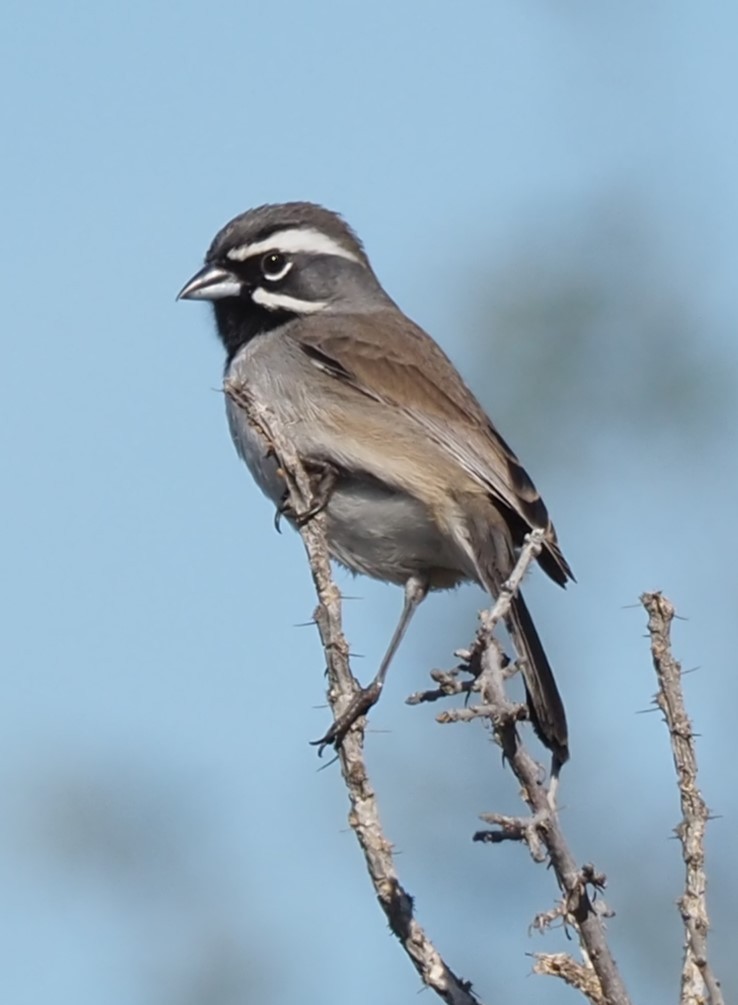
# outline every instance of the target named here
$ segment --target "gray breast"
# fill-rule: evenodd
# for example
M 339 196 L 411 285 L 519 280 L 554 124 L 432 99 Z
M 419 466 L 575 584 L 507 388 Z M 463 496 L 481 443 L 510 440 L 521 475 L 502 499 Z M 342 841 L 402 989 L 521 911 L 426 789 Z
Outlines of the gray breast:
M 285 490 L 285 483 L 278 473 L 278 462 L 269 452 L 269 445 L 262 435 L 247 421 L 244 412 L 226 395 L 226 412 L 231 435 L 238 454 L 246 464 L 262 492 L 277 505 L 281 500 Z
M 342 468 L 327 507 L 327 530 L 331 555 L 350 570 L 393 583 L 404 584 L 412 574 L 430 573 L 433 586 L 449 586 L 475 575 L 466 558 L 452 539 L 441 533 L 423 502 L 360 471 Z M 325 380 L 306 360 L 291 359 L 292 348 L 275 333 L 253 339 L 234 359 L 227 375 L 241 384 L 258 400 L 263 400 L 273 408 L 304 460 L 318 462 L 335 461 L 336 431 L 323 428 L 320 408 L 316 408 L 316 377 Z M 278 473 L 278 465 L 262 435 L 247 422 L 243 411 L 226 396 L 227 417 L 236 449 L 264 494 L 277 506 L 284 496 L 285 483 Z
M 370 478 L 347 476 L 339 482 L 327 509 L 329 543 L 333 556 L 352 571 L 401 585 L 412 575 L 428 573 L 434 586 L 449 587 L 466 578 L 458 550 L 452 541 L 440 533 L 424 504 L 411 496 L 397 491 Z

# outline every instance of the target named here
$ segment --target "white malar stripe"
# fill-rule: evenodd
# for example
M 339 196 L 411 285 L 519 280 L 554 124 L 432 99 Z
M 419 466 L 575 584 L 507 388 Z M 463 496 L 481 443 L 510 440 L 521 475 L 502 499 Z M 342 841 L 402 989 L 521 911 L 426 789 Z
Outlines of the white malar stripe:
M 284 310 L 299 314 L 309 314 L 319 312 L 327 307 L 327 302 L 321 301 L 307 301 L 286 295 L 266 290 L 258 286 L 251 295 L 253 302 L 269 310 Z
M 313 228 L 296 228 L 274 233 L 270 238 L 254 243 L 246 244 L 228 251 L 227 256 L 230 260 L 241 261 L 266 252 L 289 253 L 302 252 L 316 254 L 337 256 L 359 263 L 360 259 L 357 255 L 329 236 Z

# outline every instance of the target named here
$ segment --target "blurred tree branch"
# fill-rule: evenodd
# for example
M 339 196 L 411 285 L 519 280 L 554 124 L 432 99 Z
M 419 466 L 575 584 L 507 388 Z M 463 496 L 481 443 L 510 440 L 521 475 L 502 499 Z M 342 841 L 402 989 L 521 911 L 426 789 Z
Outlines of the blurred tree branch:
M 574 210 L 545 224 L 536 216 L 531 232 L 519 230 L 516 244 L 505 246 L 505 258 L 492 270 L 485 255 L 483 273 L 476 277 L 465 301 L 472 305 L 466 325 L 473 338 L 473 367 L 480 399 L 494 400 L 496 417 L 504 427 L 505 415 L 515 415 L 518 443 L 529 441 L 525 456 L 534 458 L 538 472 L 570 466 L 582 470 L 600 457 L 602 436 L 634 444 L 646 423 L 651 437 L 669 446 L 700 445 L 708 434 L 720 435 L 733 404 L 732 363 L 717 332 L 710 330 L 699 294 L 650 214 L 635 193 L 603 191 L 592 203 L 578 203 Z M 554 422 L 557 448 L 554 452 L 540 435 L 542 421 L 549 430 Z M 520 388 L 525 388 L 528 407 L 519 409 Z

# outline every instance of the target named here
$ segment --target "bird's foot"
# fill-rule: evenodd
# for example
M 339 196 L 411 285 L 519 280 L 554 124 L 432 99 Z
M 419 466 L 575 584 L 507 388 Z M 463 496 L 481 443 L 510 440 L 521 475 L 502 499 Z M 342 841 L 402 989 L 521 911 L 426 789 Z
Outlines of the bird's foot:
M 311 741 L 311 745 L 318 746 L 318 753 L 320 757 L 326 747 L 331 746 L 338 750 L 347 734 L 353 725 L 375 705 L 381 695 L 382 683 L 376 680 L 355 693 L 348 705 L 336 719 L 323 737 L 315 741 Z
M 324 511 L 329 503 L 338 478 L 338 469 L 326 462 L 312 462 L 304 464 L 310 480 L 311 502 L 307 509 L 298 513 L 291 502 L 288 489 L 286 490 L 276 510 L 274 520 L 275 529 L 279 532 L 281 517 L 285 516 L 298 527 L 302 527 L 320 513 Z

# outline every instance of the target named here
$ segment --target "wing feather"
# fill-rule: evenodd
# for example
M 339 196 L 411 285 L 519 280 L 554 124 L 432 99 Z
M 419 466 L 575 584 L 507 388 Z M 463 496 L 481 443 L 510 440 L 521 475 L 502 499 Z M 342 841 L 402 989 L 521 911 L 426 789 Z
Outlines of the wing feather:
M 323 314 L 301 319 L 291 334 L 303 350 L 328 374 L 378 405 L 401 413 L 415 424 L 487 492 L 506 516 L 517 545 L 531 528 L 546 530 L 546 547 L 540 562 L 547 573 L 562 585 L 573 576 L 561 550 L 545 506 L 531 479 L 440 347 L 418 325 L 390 310 L 354 316 Z

